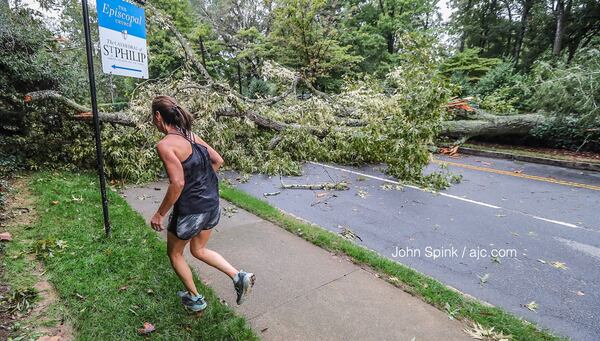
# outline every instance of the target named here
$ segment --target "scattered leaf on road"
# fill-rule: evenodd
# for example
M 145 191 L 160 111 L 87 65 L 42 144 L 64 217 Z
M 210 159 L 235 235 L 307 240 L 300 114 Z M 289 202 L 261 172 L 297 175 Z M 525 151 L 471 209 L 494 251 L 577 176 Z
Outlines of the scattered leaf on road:
M 489 279 L 490 275 L 491 274 L 487 273 L 482 276 L 478 276 L 480 283 L 480 285 L 482 285 L 486 283 L 487 283 L 488 279 Z
M 491 257 L 491 261 L 496 263 L 500 264 L 501 262 L 499 257 Z
M 358 240 L 362 241 L 361 237 L 359 236 L 355 233 L 349 228 L 348 227 L 339 225 L 338 228 L 342 229 L 342 230 L 339 234 L 343 237 L 349 240 L 353 241 L 356 239 L 360 239 Z
M 568 268 L 565 263 L 558 261 L 555 261 L 551 262 L 551 265 L 556 268 L 559 269 L 565 270 L 568 269 Z
M 531 302 L 525 305 L 525 307 L 531 311 L 536 312 L 538 308 L 538 304 L 534 301 L 531 301 Z
M 363 190 L 358 190 L 356 194 L 357 195 L 361 198 L 363 198 L 363 199 L 367 197 L 368 196 L 368 192 Z
M 393 189 L 393 186 L 391 184 L 387 183 L 380 185 L 380 188 L 385 191 L 388 191 Z

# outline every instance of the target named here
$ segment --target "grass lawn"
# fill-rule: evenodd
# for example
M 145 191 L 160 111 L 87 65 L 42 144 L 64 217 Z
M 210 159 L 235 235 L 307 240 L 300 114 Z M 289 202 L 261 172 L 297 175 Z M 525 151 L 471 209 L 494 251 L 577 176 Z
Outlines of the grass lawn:
M 7 266 L 5 275 L 8 280 L 20 286 L 29 286 L 26 272 L 29 267 L 27 255 L 32 253 L 43 260 L 47 276 L 59 295 L 61 303 L 74 329 L 76 338 L 82 340 L 114 340 L 141 339 L 136 330 L 146 322 L 152 323 L 156 328 L 149 338 L 175 340 L 253 340 L 258 339 L 241 316 L 236 316 L 230 308 L 220 303 L 212 290 L 197 281 L 200 292 L 204 294 L 209 304 L 203 316 L 198 317 L 185 311 L 175 293 L 184 288 L 173 271 L 166 255 L 166 245 L 135 211 L 116 193 L 109 191 L 109 196 L 113 233 L 110 239 L 104 237 L 100 199 L 96 177 L 83 174 L 43 172 L 30 176 L 29 185 L 38 219 L 30 226 L 24 226 L 13 230 L 13 240 L 7 250 Z
M 488 328 L 493 327 L 495 331 L 500 331 L 506 334 L 512 334 L 514 340 L 564 340 L 545 331 L 541 331 L 533 325 L 498 308 L 486 306 L 473 299 L 469 299 L 439 282 L 418 272 L 386 258 L 373 251 L 358 245 L 336 234 L 312 224 L 307 223 L 285 213 L 267 203 L 227 184 L 221 182 L 221 196 L 236 205 L 272 222 L 318 246 L 330 251 L 347 255 L 355 262 L 367 265 L 382 274 L 382 278 L 412 294 L 419 296 L 425 301 L 435 306 L 456 318 L 474 321 Z

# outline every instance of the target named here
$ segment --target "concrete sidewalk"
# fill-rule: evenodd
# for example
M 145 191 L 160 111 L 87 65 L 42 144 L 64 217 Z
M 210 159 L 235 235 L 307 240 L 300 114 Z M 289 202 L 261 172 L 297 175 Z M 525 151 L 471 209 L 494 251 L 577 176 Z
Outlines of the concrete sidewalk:
M 317 247 L 273 224 L 239 208 L 230 218 L 224 211 L 219 225 L 215 229 L 208 247 L 220 253 L 236 267 L 256 273 L 257 281 L 251 297 L 241 306 L 235 305 L 235 296 L 231 281 L 227 276 L 197 260 L 187 253 L 188 262 L 204 282 L 213 288 L 220 297 L 247 319 L 258 335 L 265 340 L 471 340 L 462 330 L 464 326 L 460 322 L 450 320 L 446 314 L 403 291 L 378 278 L 372 273 L 346 260 Z M 149 221 L 163 197 L 168 183 L 160 182 L 140 187 L 130 187 L 122 193 L 129 204 Z M 224 207 L 232 205 L 222 201 Z

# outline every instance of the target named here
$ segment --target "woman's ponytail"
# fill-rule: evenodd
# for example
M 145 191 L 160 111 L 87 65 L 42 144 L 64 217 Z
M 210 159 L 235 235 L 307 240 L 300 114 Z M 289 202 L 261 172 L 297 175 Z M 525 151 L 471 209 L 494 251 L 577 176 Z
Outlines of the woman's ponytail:
M 180 117 L 180 124 L 178 127 L 182 132 L 186 136 L 187 136 L 192 139 L 192 129 L 193 117 L 189 112 L 178 105 L 176 105 L 176 110 Z

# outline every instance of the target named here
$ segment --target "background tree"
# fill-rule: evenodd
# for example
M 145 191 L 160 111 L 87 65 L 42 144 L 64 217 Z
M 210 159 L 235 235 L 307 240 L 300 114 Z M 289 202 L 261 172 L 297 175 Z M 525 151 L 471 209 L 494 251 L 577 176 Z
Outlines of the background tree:
M 335 7 L 329 4 L 324 0 L 281 0 L 275 10 L 275 17 L 272 31 L 269 37 L 272 48 L 271 53 L 277 56 L 277 60 L 284 65 L 297 69 L 305 78 L 314 83 L 323 90 L 332 90 L 339 89 L 341 78 L 355 69 L 357 63 L 361 61 L 362 57 L 350 54 L 350 46 L 341 45 L 339 41 L 339 33 L 336 26 Z

